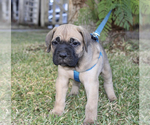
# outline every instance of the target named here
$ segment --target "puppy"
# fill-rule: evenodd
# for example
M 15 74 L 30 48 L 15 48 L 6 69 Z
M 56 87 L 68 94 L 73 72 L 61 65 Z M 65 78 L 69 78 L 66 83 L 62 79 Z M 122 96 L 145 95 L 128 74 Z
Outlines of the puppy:
M 83 28 L 79 26 L 77 26 L 70 24 L 65 24 L 53 29 L 47 34 L 46 38 L 47 52 L 52 52 L 53 54 L 53 61 L 55 65 L 58 65 L 58 76 L 56 82 L 56 98 L 55 105 L 52 111 L 52 113 L 60 116 L 63 112 L 65 107 L 65 103 L 66 95 L 68 88 L 69 79 L 74 79 L 70 95 L 74 94 L 78 94 L 80 83 L 80 81 L 84 85 L 86 92 L 87 98 L 87 102 L 85 111 L 85 115 L 86 117 L 84 121 L 84 124 L 93 123 L 96 121 L 97 117 L 98 98 L 99 96 L 99 81 L 98 77 L 101 72 L 104 79 L 104 87 L 109 100 L 112 101 L 116 99 L 115 93 L 114 92 L 112 78 L 112 74 L 108 59 L 106 54 L 100 43 L 93 39 L 92 38 L 89 32 Z

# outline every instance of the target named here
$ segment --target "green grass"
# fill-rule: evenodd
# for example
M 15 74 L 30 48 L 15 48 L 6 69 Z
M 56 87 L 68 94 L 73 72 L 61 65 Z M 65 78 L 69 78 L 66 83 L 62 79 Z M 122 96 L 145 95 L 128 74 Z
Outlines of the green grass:
M 6 32 L 4 31 L 5 32 L 0 31 L 0 124 L 5 124 L 9 125 L 11 123 L 10 119 L 11 121 L 11 49 L 10 51 L 11 43 L 11 33 L 7 31 Z
M 55 99 L 55 83 L 57 76 L 57 67 L 53 64 L 52 59 L 52 55 L 44 51 L 45 47 L 43 46 L 46 34 L 45 32 L 37 32 L 17 33 L 13 32 L 12 35 L 12 73 L 11 71 L 12 77 L 12 122 L 18 124 L 23 124 L 30 125 L 28 124 L 37 125 L 43 124 L 52 125 L 82 125 L 85 115 L 86 95 L 82 84 L 78 96 L 67 96 L 66 101 L 66 105 L 64 114 L 60 117 L 54 117 L 50 115 L 50 110 L 53 108 Z M 99 78 L 100 83 L 99 94 L 98 117 L 97 124 L 110 125 L 120 125 L 139 124 L 139 99 L 138 95 L 139 81 L 139 69 L 138 64 L 133 63 L 133 58 L 135 58 L 139 55 L 136 51 L 124 52 L 117 50 L 112 51 L 107 51 L 108 56 L 112 70 L 113 74 L 113 80 L 115 92 L 117 97 L 117 101 L 113 102 L 109 102 L 109 101 L 104 90 L 102 77 Z M 71 86 L 70 84 L 68 93 L 69 93 Z
M 140 101 L 139 106 L 140 104 L 139 113 L 140 124 L 147 125 L 149 125 L 150 123 L 150 83 L 149 85 L 150 81 L 150 60 L 149 62 L 150 58 L 150 51 L 148 47 L 149 45 L 147 44 L 146 46 L 146 42 L 150 42 L 148 40 L 144 40 L 140 42 L 141 50 L 143 51 L 140 51 L 140 66 L 139 64 L 140 72 L 140 77 L 139 94 L 139 99 Z

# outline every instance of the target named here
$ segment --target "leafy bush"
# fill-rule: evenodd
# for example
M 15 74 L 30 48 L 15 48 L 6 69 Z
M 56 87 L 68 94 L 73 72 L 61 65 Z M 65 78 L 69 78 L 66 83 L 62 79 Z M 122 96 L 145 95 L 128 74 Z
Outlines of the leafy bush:
M 132 26 L 139 23 L 138 14 L 139 16 L 139 1 L 137 0 L 97 0 L 97 2 L 93 0 L 87 0 L 86 5 L 88 5 L 80 9 L 80 12 L 78 18 L 78 22 L 81 24 L 90 24 L 91 20 L 92 21 L 97 24 L 95 25 L 97 26 L 100 24 L 110 10 L 112 10 L 112 14 L 111 14 L 107 23 L 107 25 L 105 25 L 104 32 L 106 32 L 115 27 L 117 27 L 116 26 L 126 30 L 128 30 L 132 28 Z
M 144 1 L 140 1 L 140 15 L 139 13 L 140 17 L 140 24 L 142 25 L 146 25 L 147 28 L 147 25 L 150 25 L 150 1 L 146 0 L 142 0 Z M 142 28 L 143 28 L 143 27 L 142 26 Z

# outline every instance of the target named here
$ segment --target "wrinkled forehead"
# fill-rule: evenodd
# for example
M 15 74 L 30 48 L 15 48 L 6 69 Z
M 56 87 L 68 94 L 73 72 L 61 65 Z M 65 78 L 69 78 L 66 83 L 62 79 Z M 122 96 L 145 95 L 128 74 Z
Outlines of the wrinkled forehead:
M 72 38 L 76 39 L 81 42 L 82 40 L 83 42 L 83 38 L 81 34 L 77 29 L 77 26 L 71 25 L 72 24 L 68 25 L 62 25 L 58 27 L 57 28 L 55 32 L 52 40 L 53 40 L 57 37 L 60 37 L 60 40 L 67 41 L 65 42 L 70 41 L 70 38 Z

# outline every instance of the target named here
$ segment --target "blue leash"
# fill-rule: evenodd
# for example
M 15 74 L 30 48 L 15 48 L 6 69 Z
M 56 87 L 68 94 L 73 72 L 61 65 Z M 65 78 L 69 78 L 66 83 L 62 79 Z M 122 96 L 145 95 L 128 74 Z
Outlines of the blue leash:
M 106 24 L 111 13 L 111 11 L 109 11 L 109 12 L 103 20 L 99 26 L 96 30 L 96 31 L 90 34 L 92 38 L 93 36 L 95 40 L 99 43 L 99 38 L 97 37 L 101 35 L 100 34 L 102 31 L 105 25 Z M 74 71 L 74 80 L 78 82 L 80 82 L 79 75 L 80 73 L 75 70 Z M 92 69 L 97 65 L 95 63 L 95 65 L 85 71 L 88 71 Z M 103 56 L 102 53 L 103 52 L 100 52 L 98 60 L 101 56 Z
M 100 36 L 100 34 L 102 31 L 104 27 L 108 20 L 112 10 L 110 11 L 109 12 L 103 20 L 99 26 L 94 33 L 94 35 L 99 36 Z

